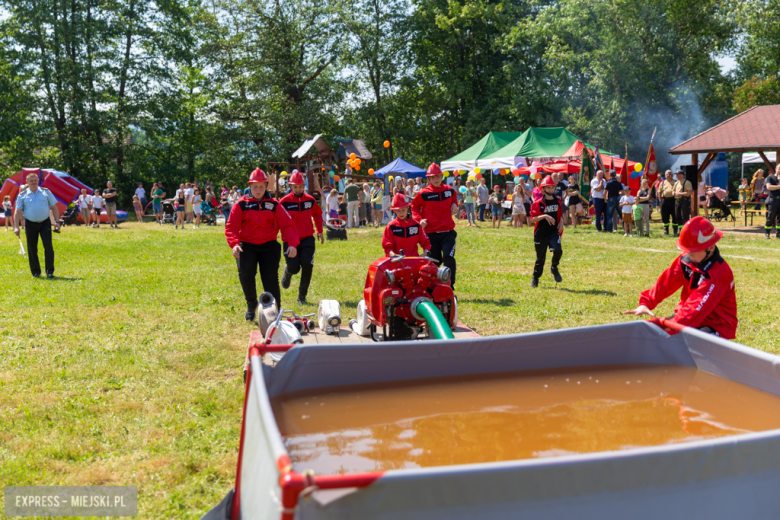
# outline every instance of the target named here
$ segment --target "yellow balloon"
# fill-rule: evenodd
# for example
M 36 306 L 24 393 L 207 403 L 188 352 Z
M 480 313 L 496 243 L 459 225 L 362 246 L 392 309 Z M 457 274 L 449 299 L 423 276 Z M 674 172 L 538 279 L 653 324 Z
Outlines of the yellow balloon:
M 481 173 L 481 169 L 479 168 L 475 168 L 474 171 L 475 174 Z
M 289 174 L 285 171 L 282 171 L 281 174 L 282 177 L 284 177 L 288 175 Z
M 443 177 L 447 178 L 450 174 L 448 171 L 444 171 L 443 173 Z
M 643 170 L 643 165 L 640 163 L 636 163 L 634 167 L 634 170 L 637 172 L 639 172 Z

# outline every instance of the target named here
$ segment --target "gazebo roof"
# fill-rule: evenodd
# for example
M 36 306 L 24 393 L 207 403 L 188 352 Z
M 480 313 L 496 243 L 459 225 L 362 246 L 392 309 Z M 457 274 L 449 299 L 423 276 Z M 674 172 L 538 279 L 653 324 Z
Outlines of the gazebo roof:
M 671 148 L 669 154 L 713 153 L 723 151 L 739 152 L 758 151 L 772 151 L 780 149 L 780 105 L 766 105 L 753 107 Z

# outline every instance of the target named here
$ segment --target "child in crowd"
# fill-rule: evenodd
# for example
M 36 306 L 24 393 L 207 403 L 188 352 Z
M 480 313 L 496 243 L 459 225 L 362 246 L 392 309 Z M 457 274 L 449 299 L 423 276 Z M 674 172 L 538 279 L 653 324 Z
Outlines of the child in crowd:
M 11 221 L 13 212 L 12 211 L 12 204 L 10 200 L 10 196 L 6 195 L 4 198 L 2 203 L 4 212 L 5 231 L 8 231 Z
M 101 216 L 100 216 L 103 205 L 103 198 L 100 193 L 100 191 L 96 189 L 94 192 L 92 199 L 92 204 L 94 212 L 94 222 L 91 226 L 95 228 L 99 228 L 100 224 Z
M 502 204 L 504 200 L 504 198 L 499 185 L 494 185 L 494 192 L 490 196 L 488 201 L 491 205 L 493 229 L 500 228 L 502 218 L 503 210 Z
M 620 198 L 619 205 L 621 209 L 621 214 L 624 231 L 624 237 L 633 236 L 632 232 L 633 220 L 633 212 L 634 198 L 630 193 L 630 188 L 626 188 L 622 197 Z
M 743 177 L 741 180 L 741 184 L 738 189 L 739 195 L 739 200 L 742 204 L 741 205 L 741 209 L 743 212 L 746 208 L 746 202 L 751 200 L 751 189 L 748 183 L 748 179 Z
M 525 202 L 525 191 L 522 184 L 516 184 L 512 198 L 512 225 L 517 228 L 522 228 L 526 217 Z
M 329 219 L 337 219 L 339 214 L 339 197 L 337 189 L 332 189 L 326 199 L 326 206 L 328 213 Z
M 422 247 L 424 256 L 427 256 L 431 246 L 429 239 L 417 220 L 411 217 L 409 199 L 402 194 L 398 194 L 394 197 L 392 209 L 397 216 L 386 227 L 383 235 L 382 246 L 387 257 L 396 254 L 401 254 L 407 256 L 419 256 L 418 244 Z
M 137 195 L 133 195 L 133 206 L 138 222 L 141 223 L 143 222 L 143 209 L 139 198 Z
M 347 216 L 348 214 L 348 210 L 347 212 L 348 205 L 346 200 L 345 200 L 343 195 L 339 195 L 341 196 L 338 196 L 338 215 L 342 215 Z

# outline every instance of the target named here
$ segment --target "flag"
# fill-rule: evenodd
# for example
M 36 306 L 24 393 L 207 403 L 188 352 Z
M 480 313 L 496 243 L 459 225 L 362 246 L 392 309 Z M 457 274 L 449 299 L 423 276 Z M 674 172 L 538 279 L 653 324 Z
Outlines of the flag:
M 590 156 L 586 147 L 583 146 L 582 152 L 580 174 L 581 192 L 585 195 L 589 193 L 590 186 L 590 182 L 595 176 L 595 168 Z
M 614 170 L 615 170 L 614 163 L 614 157 L 611 157 L 610 170 L 610 172 Z
M 647 178 L 650 186 L 652 187 L 656 181 L 658 176 L 658 172 L 656 158 L 653 145 L 652 140 L 649 146 L 648 153 L 645 165 L 644 174 Z
M 596 170 L 601 169 L 602 171 L 606 169 L 603 165 L 600 156 L 598 147 L 596 145 L 594 153 L 594 163 Z M 604 172 L 607 173 L 609 172 Z

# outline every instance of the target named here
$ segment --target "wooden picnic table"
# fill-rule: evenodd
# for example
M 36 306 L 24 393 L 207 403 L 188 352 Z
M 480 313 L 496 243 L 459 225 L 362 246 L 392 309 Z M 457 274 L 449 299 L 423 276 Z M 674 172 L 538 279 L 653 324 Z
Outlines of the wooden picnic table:
M 735 201 L 731 203 L 732 207 L 738 206 L 742 212 L 744 217 L 744 226 L 747 227 L 747 223 L 748 215 L 750 215 L 751 222 L 750 225 L 754 225 L 753 220 L 754 215 L 759 214 L 766 211 L 766 207 L 762 210 L 751 209 L 747 209 L 748 206 L 765 206 L 768 204 L 765 202 L 752 201 L 748 202 Z M 744 204 L 746 206 L 746 210 L 741 210 L 741 206 Z

